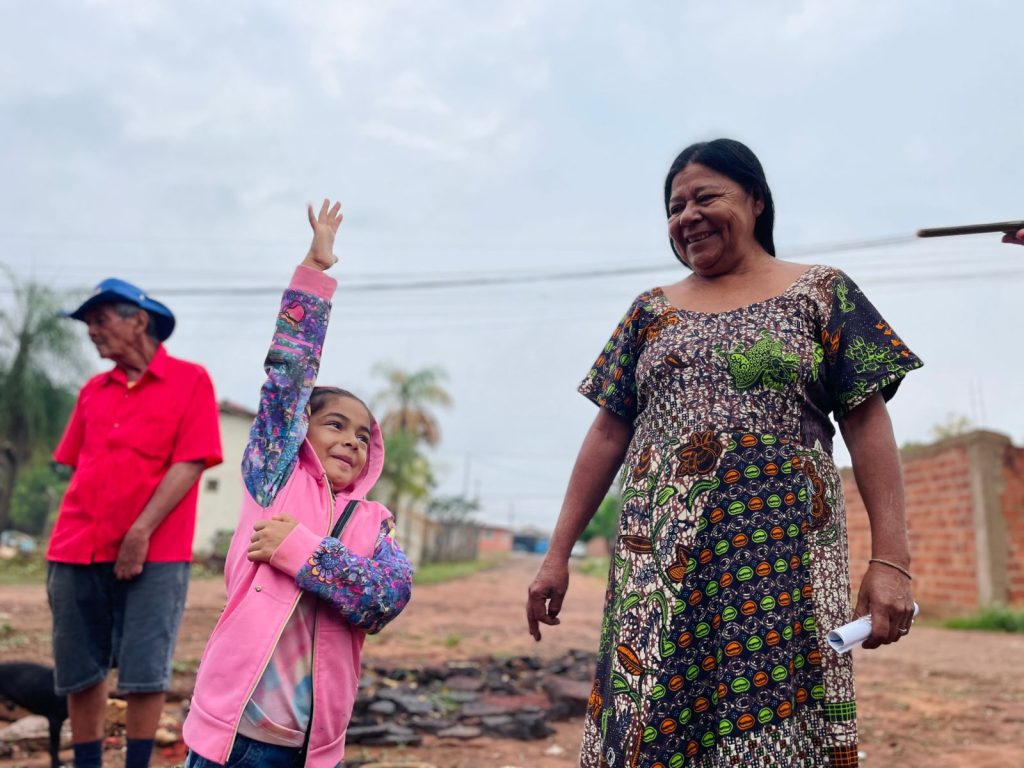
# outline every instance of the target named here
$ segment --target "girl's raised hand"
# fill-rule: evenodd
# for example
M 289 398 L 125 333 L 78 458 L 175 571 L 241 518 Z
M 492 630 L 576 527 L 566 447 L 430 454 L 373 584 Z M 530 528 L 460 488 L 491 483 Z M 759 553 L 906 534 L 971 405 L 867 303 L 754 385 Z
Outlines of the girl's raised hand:
M 308 205 L 307 210 L 309 220 L 313 233 L 313 239 L 308 253 L 302 263 L 307 266 L 324 272 L 339 261 L 333 252 L 335 237 L 343 219 L 340 202 L 335 202 L 332 207 L 329 199 L 324 199 L 318 215 L 314 213 L 312 205 Z

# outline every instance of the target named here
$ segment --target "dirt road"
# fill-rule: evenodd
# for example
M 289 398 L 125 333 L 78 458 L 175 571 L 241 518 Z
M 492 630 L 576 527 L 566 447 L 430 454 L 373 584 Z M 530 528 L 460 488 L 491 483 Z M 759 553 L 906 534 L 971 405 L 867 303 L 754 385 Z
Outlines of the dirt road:
M 919 623 L 905 642 L 873 652 L 857 652 L 857 679 L 863 764 L 866 768 L 901 766 L 912 768 L 1006 768 L 1024 765 L 1024 636 L 938 629 Z M 416 589 L 410 608 L 379 636 L 368 639 L 364 658 L 368 664 L 409 665 L 492 654 L 557 656 L 572 648 L 596 650 L 604 588 L 603 580 L 574 573 L 560 628 L 546 628 L 542 643 L 535 643 L 526 632 L 523 607 L 525 591 L 539 560 L 526 556 L 513 558 L 503 566 L 463 579 Z M 557 734 L 541 742 L 521 742 L 481 739 L 463 743 L 442 742 L 428 737 L 423 746 L 390 751 L 350 749 L 351 759 L 375 757 L 395 763 L 423 763 L 441 768 L 503 768 L 567 768 L 574 765 L 581 723 L 556 724 Z M 12 627 L 0 640 L 0 660 L 49 658 L 49 614 L 42 586 L 0 588 L 0 624 Z M 191 586 L 186 614 L 176 653 L 175 689 L 184 696 L 190 691 L 191 671 L 224 601 L 219 580 L 195 580 Z M 116 756 L 110 756 L 107 765 L 117 766 Z M 164 764 L 176 763 L 169 755 Z

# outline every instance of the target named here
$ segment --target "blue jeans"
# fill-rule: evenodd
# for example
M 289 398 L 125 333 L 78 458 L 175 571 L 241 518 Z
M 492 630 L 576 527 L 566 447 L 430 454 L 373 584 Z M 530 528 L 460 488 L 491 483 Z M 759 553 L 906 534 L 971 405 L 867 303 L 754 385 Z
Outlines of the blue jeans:
M 205 758 L 190 750 L 183 768 L 294 768 L 299 749 L 273 745 L 253 740 L 237 734 L 234 746 L 226 763 L 219 764 Z

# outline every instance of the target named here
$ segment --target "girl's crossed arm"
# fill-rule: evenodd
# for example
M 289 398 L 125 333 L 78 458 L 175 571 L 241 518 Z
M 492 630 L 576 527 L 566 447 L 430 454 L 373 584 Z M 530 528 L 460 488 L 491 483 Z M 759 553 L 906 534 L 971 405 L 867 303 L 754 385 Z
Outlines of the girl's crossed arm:
M 412 569 L 403 551 L 393 540 L 394 522 L 390 517 L 382 522 L 372 557 L 366 558 L 354 553 L 336 538 L 328 537 L 321 539 L 311 554 L 304 558 L 301 553 L 309 552 L 310 542 L 316 540 L 316 534 L 297 524 L 289 515 L 282 514 L 255 524 L 255 532 L 248 554 L 250 560 L 267 562 L 284 572 L 292 574 L 300 588 L 314 594 L 334 607 L 350 623 L 371 634 L 378 632 L 404 609 L 411 596 Z

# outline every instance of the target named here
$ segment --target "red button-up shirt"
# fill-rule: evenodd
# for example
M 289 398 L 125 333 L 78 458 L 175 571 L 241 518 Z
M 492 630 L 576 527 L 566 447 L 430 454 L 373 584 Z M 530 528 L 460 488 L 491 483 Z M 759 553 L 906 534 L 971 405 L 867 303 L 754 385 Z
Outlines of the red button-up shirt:
M 173 463 L 200 460 L 207 468 L 222 462 L 217 405 L 209 375 L 201 366 L 169 356 L 161 344 L 141 378 L 130 387 L 123 372 L 117 368 L 93 377 L 83 386 L 65 432 L 53 458 L 74 468 L 46 554 L 49 561 L 83 564 L 115 561 L 123 538 Z M 152 534 L 146 560 L 153 562 L 179 562 L 191 560 L 198 488 L 195 483 Z

